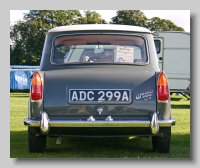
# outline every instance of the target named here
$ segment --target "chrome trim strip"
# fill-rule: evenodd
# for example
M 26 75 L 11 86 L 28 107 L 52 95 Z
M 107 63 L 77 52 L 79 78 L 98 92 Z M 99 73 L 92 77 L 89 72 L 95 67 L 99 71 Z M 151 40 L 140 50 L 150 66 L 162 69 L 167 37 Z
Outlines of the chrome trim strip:
M 86 121 L 68 120 L 49 120 L 49 127 L 149 127 L 149 129 L 151 124 L 150 121 L 135 121 L 131 120 L 117 121 Z M 24 124 L 25 126 L 40 127 L 40 120 L 32 120 L 27 118 L 24 120 Z M 159 126 L 162 127 L 166 127 L 175 125 L 175 120 L 173 119 L 169 119 L 171 120 L 163 120 L 159 121 Z
M 38 100 L 32 100 L 30 99 L 31 102 L 42 102 L 42 99 Z M 43 95 L 42 94 L 42 96 L 43 96 Z
M 168 100 L 162 101 L 158 100 L 159 103 L 169 103 L 169 101 Z

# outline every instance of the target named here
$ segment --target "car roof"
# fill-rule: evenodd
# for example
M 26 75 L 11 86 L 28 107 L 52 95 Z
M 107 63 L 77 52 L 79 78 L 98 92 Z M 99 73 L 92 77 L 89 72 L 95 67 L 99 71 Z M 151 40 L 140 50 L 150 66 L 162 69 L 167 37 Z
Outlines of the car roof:
M 159 33 L 157 34 L 162 33 L 176 33 L 189 34 L 190 36 L 190 32 L 178 31 L 156 31 L 153 33 Z
M 53 28 L 48 31 L 48 33 L 56 32 L 73 31 L 77 31 L 94 30 L 109 30 L 122 31 L 139 32 L 147 33 L 151 33 L 152 32 L 148 29 L 143 27 L 138 26 L 126 25 L 110 24 L 83 24 L 81 25 L 73 25 L 61 26 Z

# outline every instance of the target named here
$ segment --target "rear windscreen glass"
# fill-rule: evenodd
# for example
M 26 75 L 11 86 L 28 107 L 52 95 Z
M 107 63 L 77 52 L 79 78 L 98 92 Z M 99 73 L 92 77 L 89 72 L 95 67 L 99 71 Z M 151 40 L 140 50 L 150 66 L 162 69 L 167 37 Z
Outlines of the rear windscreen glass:
M 60 36 L 55 39 L 53 43 L 51 62 L 54 64 L 82 63 L 120 63 L 141 64 L 145 64 L 148 60 L 145 41 L 142 37 L 136 36 L 114 35 L 78 35 L 80 36 L 74 35 L 76 36 Z

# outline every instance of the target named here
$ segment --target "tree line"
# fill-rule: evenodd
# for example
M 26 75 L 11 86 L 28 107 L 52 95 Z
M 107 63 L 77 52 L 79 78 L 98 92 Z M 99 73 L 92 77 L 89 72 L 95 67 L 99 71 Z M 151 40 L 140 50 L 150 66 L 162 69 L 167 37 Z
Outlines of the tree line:
M 16 24 L 10 24 L 10 65 L 39 65 L 45 38 L 46 34 L 49 29 L 59 26 L 67 25 L 90 24 L 108 24 L 101 16 L 100 14 L 95 11 L 89 11 L 91 10 L 84 11 L 83 15 L 77 10 L 30 10 L 29 12 L 24 14 L 23 19 L 16 22 Z M 117 24 L 131 25 L 145 27 L 152 31 L 184 31 L 183 27 L 179 27 L 169 20 L 158 18 L 160 17 L 155 17 L 148 19 L 141 10 L 116 10 L 116 16 L 112 17 L 109 24 Z

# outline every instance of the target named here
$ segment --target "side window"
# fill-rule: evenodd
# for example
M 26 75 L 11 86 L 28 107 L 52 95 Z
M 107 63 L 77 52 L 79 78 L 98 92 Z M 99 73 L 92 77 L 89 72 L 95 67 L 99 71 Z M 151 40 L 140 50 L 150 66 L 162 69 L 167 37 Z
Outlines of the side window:
M 158 55 L 160 52 L 160 44 L 161 46 L 160 40 L 154 40 L 156 51 Z

